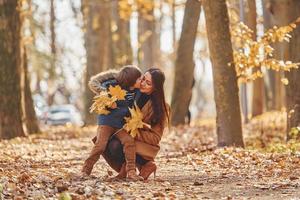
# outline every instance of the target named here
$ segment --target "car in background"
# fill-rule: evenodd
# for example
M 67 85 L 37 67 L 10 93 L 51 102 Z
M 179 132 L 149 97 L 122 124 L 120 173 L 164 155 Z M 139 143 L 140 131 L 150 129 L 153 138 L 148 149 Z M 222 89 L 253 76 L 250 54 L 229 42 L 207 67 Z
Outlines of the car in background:
M 80 114 L 80 113 L 75 106 L 70 104 L 65 104 L 67 105 L 55 105 L 50 107 L 46 114 L 45 119 L 45 123 L 48 125 L 71 125 L 82 126 L 85 124 L 84 123 Z

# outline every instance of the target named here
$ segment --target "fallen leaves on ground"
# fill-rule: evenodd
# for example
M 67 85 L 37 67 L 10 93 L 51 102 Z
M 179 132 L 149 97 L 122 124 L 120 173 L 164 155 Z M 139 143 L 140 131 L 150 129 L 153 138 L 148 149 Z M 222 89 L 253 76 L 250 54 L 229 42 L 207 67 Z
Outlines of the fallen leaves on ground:
M 300 194 L 300 158 L 299 151 L 269 151 L 261 146 L 248 146 L 252 144 L 257 145 L 255 141 L 261 130 L 266 130 L 263 134 L 265 146 L 271 145 L 274 138 L 276 142 L 282 137 L 272 136 L 267 130 L 275 131 L 271 122 L 277 121 L 276 126 L 280 128 L 283 122 L 281 114 L 276 112 L 277 119 L 274 114 L 254 119 L 244 127 L 245 137 L 247 148 L 216 148 L 216 141 L 214 121 L 208 120 L 201 120 L 196 122 L 191 126 L 184 126 L 173 128 L 165 134 L 161 143 L 161 151 L 156 160 L 158 167 L 158 178 L 149 180 L 145 182 L 106 182 L 106 178 L 115 175 L 102 159 L 97 163 L 91 176 L 81 181 L 73 178 L 79 171 L 92 146 L 91 138 L 95 135 L 96 127 L 79 128 L 73 127 L 50 127 L 45 129 L 43 134 L 9 140 L 0 141 L 0 193 L 3 199 L 60 199 L 64 200 L 75 199 L 188 199 L 242 199 L 246 198 L 255 199 L 285 199 L 298 198 Z M 281 128 L 276 131 L 282 132 Z M 261 125 L 266 124 L 267 128 Z M 260 127 L 254 130 L 255 126 Z

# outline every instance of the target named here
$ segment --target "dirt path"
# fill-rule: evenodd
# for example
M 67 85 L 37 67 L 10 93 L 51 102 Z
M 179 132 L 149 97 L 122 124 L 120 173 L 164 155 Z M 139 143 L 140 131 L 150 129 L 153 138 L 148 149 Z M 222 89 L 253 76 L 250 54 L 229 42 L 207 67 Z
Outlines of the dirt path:
M 159 167 L 156 181 L 152 177 L 146 182 L 106 182 L 105 178 L 112 172 L 102 159 L 97 164 L 91 177 L 84 181 L 71 181 L 71 174 L 78 172 L 81 168 L 82 162 L 88 153 L 91 146 L 90 138 L 94 133 L 94 128 L 81 130 L 69 129 L 54 130 L 42 135 L 0 142 L 0 181 L 3 199 L 58 199 L 63 190 L 74 199 L 183 199 L 300 199 L 300 167 L 300 156 L 296 154 L 269 154 L 239 149 L 227 149 L 203 150 L 204 149 L 211 149 L 211 140 L 205 141 L 205 145 L 199 146 L 198 150 L 193 148 L 189 151 L 179 145 L 185 139 L 172 135 L 167 135 L 162 142 L 163 149 L 157 159 L 157 163 Z M 199 145 L 204 143 L 198 138 Z M 68 199 L 67 195 L 62 199 Z M 193 131 L 189 129 L 183 131 Z

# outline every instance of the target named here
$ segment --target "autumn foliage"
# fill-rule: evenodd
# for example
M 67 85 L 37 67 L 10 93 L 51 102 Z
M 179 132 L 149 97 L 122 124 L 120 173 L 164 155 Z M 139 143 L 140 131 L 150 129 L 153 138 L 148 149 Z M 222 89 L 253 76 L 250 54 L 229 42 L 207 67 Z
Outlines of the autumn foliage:
M 297 21 L 286 26 L 280 27 L 275 26 L 264 33 L 262 37 L 257 40 L 253 40 L 253 32 L 248 26 L 243 23 L 239 23 L 233 26 L 231 31 L 234 47 L 235 45 L 234 56 L 234 62 L 238 77 L 240 82 L 246 82 L 254 80 L 262 77 L 266 70 L 283 71 L 289 71 L 292 69 L 297 69 L 300 63 L 294 63 L 290 61 L 276 60 L 278 59 L 273 58 L 274 48 L 270 45 L 273 43 L 287 41 L 285 42 L 289 42 L 291 37 L 290 33 L 298 26 L 295 24 L 300 22 L 300 17 Z M 288 84 L 288 79 L 282 79 L 283 84 Z

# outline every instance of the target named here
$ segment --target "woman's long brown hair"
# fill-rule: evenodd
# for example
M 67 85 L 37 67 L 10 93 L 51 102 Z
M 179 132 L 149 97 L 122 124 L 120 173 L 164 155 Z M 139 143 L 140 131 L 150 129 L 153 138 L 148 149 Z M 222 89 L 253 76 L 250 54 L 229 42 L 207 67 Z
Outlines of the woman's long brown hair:
M 158 68 L 151 68 L 146 71 L 150 73 L 152 78 L 152 83 L 154 87 L 154 89 L 151 95 L 150 96 L 152 102 L 153 112 L 152 118 L 151 121 L 151 125 L 155 125 L 160 123 L 162 124 L 166 122 L 169 123 L 169 113 L 165 99 L 164 88 L 163 88 L 165 80 L 165 76 L 163 72 Z

